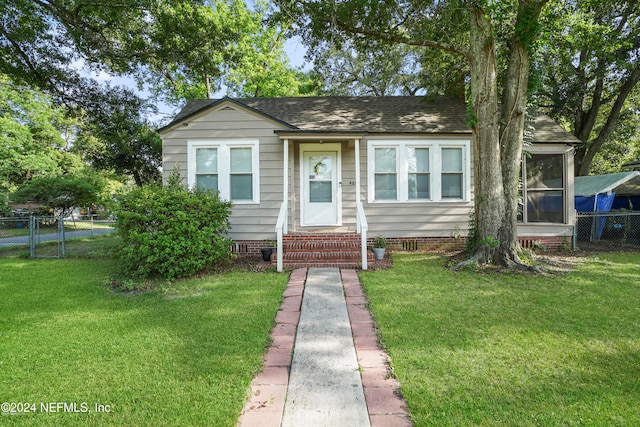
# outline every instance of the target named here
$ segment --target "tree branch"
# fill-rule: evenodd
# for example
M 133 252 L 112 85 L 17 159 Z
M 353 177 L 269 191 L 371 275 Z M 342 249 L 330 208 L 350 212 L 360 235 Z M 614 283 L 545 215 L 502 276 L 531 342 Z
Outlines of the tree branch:
M 595 73 L 596 79 L 596 85 L 593 92 L 591 106 L 586 112 L 581 112 L 580 125 L 576 127 L 575 132 L 577 138 L 586 143 L 595 125 L 602 103 L 602 99 L 604 87 L 605 67 L 606 69 L 605 61 L 601 59 L 598 62 L 598 66 Z
M 356 34 L 364 35 L 381 40 L 396 43 L 400 43 L 413 46 L 427 47 L 445 51 L 457 55 L 465 57 L 465 59 L 469 60 L 469 53 L 466 51 L 447 44 L 425 39 L 420 40 L 404 37 L 396 34 L 392 34 L 380 31 L 372 30 L 363 27 L 353 26 L 339 20 L 335 20 L 334 23 L 339 27 L 345 31 Z
M 602 147 L 610 137 L 618 121 L 621 112 L 628 97 L 635 87 L 640 81 L 640 66 L 636 66 L 631 73 L 620 89 L 619 94 L 614 103 L 605 124 L 596 138 L 588 147 L 579 170 L 579 175 L 588 175 L 592 162 L 596 154 Z

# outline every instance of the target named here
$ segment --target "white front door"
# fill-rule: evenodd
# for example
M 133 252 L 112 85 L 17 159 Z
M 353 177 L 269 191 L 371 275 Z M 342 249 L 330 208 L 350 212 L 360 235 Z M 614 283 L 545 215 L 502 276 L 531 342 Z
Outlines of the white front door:
M 341 225 L 341 206 L 340 183 L 341 176 L 340 169 L 340 144 L 303 144 L 301 148 L 301 184 L 302 193 L 301 214 L 303 226 L 316 226 Z

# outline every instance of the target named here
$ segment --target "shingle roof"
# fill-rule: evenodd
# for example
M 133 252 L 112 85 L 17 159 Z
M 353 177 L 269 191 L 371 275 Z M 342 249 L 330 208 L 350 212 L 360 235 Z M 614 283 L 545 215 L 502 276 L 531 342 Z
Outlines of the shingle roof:
M 563 143 L 576 145 L 581 143 L 579 139 L 564 129 L 551 118 L 544 114 L 540 113 L 534 118 L 533 127 L 534 125 L 533 138 L 533 142 L 538 143 L 542 143 L 546 142 L 551 143 Z
M 204 99 L 190 101 L 163 130 L 213 106 L 225 101 L 234 102 L 287 125 L 291 130 L 313 132 L 341 132 L 392 133 L 471 134 L 471 129 L 467 126 L 466 105 L 458 99 L 443 97 L 429 101 L 417 96 L 359 97 L 339 97 L 329 96 L 325 97 L 244 98 L 235 99 L 225 98 L 216 100 Z M 539 115 L 535 121 L 534 142 L 576 143 L 578 140 L 545 115 Z

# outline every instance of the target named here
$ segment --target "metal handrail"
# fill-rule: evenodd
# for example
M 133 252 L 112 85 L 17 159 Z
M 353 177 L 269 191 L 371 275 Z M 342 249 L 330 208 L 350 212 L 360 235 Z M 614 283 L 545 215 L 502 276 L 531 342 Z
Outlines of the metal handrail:
M 362 203 L 358 200 L 356 203 L 356 222 L 357 232 L 361 234 L 361 248 L 362 266 L 362 270 L 368 270 L 367 259 L 367 237 L 368 225 L 366 217 Z

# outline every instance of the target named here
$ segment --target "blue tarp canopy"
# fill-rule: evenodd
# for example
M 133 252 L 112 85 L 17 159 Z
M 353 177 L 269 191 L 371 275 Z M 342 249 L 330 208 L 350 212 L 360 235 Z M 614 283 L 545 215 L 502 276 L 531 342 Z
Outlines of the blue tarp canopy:
M 606 193 L 592 196 L 575 196 L 575 209 L 579 212 L 605 212 L 610 211 L 615 198 L 615 193 L 607 194 Z

